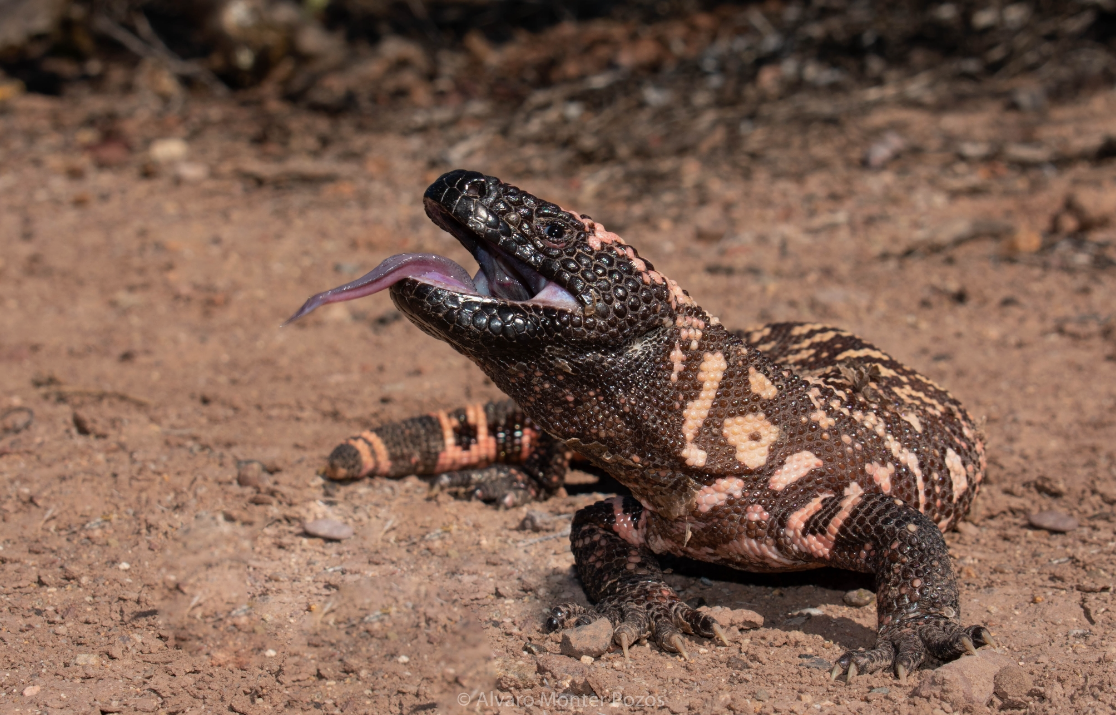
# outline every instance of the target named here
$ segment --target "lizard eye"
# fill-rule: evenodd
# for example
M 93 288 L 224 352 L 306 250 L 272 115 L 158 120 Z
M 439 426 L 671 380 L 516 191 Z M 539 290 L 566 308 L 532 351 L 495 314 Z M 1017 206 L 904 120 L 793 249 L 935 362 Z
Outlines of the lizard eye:
M 544 230 L 545 235 L 550 241 L 558 243 L 562 242 L 566 235 L 566 229 L 561 223 L 550 223 Z

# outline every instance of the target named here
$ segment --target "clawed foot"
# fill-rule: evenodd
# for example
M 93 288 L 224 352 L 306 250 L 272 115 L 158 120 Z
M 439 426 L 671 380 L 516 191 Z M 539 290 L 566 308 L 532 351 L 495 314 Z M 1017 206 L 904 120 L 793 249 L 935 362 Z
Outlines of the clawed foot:
M 441 491 L 453 492 L 477 500 L 494 504 L 501 508 L 510 509 L 534 501 L 538 498 L 537 490 L 524 472 L 516 468 L 503 465 L 488 468 L 453 471 L 440 474 L 431 483 L 431 493 L 435 494 Z
M 665 583 L 636 583 L 640 593 L 629 593 L 605 599 L 592 609 L 571 603 L 561 604 L 549 610 L 544 630 L 551 632 L 588 624 L 601 617 L 607 618 L 614 627 L 613 640 L 628 658 L 630 646 L 645 638 L 653 638 L 659 647 L 668 652 L 679 653 L 686 659 L 691 659 L 685 647 L 684 634 L 718 639 L 723 644 L 730 645 L 725 631 L 713 618 L 695 610 L 679 599 Z
M 978 648 L 985 645 L 997 647 L 992 635 L 988 629 L 982 626 L 961 627 L 954 621 L 939 617 L 923 619 L 881 629 L 874 648 L 864 651 L 846 652 L 837 661 L 830 674 L 832 681 L 845 672 L 847 682 L 851 683 L 858 674 L 869 673 L 891 667 L 901 683 L 906 684 L 908 674 L 916 670 L 928 656 L 944 661 L 951 661 L 963 655 L 976 655 Z

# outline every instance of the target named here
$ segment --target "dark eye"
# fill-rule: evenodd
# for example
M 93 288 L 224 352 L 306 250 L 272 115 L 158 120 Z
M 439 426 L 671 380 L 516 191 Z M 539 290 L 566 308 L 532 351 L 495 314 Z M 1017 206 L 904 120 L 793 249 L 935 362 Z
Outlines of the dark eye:
M 565 238 L 566 230 L 562 224 L 558 223 L 551 223 L 544 230 L 546 237 L 552 241 L 561 241 Z

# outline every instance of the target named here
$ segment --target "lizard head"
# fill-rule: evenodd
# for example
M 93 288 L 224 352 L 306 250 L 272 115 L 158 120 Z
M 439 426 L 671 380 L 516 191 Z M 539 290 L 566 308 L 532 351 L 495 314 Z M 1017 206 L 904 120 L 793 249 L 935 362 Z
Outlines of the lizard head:
M 683 304 L 692 305 L 690 298 L 672 281 L 659 274 L 628 245 L 587 216 L 577 214 L 478 172 L 458 170 L 442 175 L 424 193 L 424 208 L 433 222 L 456 238 L 475 257 L 480 268 L 473 277 L 454 261 L 432 254 L 402 254 L 391 257 L 361 279 L 311 297 L 288 322 L 299 319 L 322 304 L 355 299 L 389 288 L 394 302 L 420 328 L 472 356 L 536 351 L 550 344 L 590 346 L 605 349 L 624 346 L 670 319 Z

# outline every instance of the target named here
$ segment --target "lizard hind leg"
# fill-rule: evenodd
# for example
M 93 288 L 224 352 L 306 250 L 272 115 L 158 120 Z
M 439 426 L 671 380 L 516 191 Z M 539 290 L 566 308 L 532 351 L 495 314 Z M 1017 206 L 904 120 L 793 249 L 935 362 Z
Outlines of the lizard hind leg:
M 574 604 L 563 604 L 549 610 L 546 625 L 548 631 L 589 623 L 600 617 L 607 618 L 614 627 L 613 641 L 625 650 L 640 639 L 651 638 L 664 650 L 687 655 L 683 633 L 711 639 L 717 637 L 718 623 L 708 615 L 698 612 L 685 603 L 665 581 L 655 555 L 643 543 L 639 525 L 643 507 L 631 497 L 617 497 L 588 506 L 576 513 L 571 526 L 571 542 L 578 574 L 587 595 L 595 607 L 587 608 Z
M 834 677 L 845 671 L 852 679 L 857 674 L 889 669 L 902 679 L 915 670 L 929 657 L 942 661 L 950 661 L 975 651 L 977 647 L 995 643 L 988 629 L 979 625 L 963 627 L 960 620 L 959 594 L 947 547 L 941 532 L 927 516 L 891 497 L 879 494 L 865 497 L 853 510 L 845 523 L 875 525 L 855 539 L 846 536 L 838 529 L 834 552 L 834 565 L 876 574 L 878 627 L 876 645 L 868 650 L 846 652 L 838 659 L 833 671 Z

